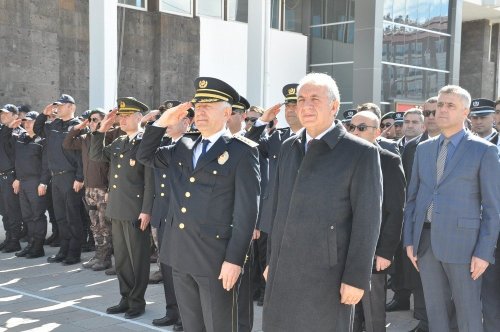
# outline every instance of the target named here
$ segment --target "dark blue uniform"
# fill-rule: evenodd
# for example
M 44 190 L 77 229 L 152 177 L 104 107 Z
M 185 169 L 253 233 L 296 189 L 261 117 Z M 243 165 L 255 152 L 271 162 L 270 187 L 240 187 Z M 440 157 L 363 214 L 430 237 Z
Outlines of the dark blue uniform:
M 4 228 L 6 232 L 6 238 L 3 250 L 5 252 L 12 252 L 20 249 L 19 239 L 20 235 L 22 219 L 20 208 L 19 199 L 13 190 L 12 184 L 16 178 L 14 158 L 15 160 L 14 145 L 12 139 L 13 129 L 1 125 L 0 130 L 0 213 L 2 217 Z M 21 129 L 16 129 L 13 135 L 18 135 Z
M 15 166 L 17 179 L 20 181 L 20 188 L 19 197 L 23 219 L 27 225 L 29 239 L 43 244 L 47 230 L 47 219 L 45 213 L 47 206 L 46 196 L 38 196 L 38 188 L 40 184 L 48 186 L 50 179 L 50 173 L 48 169 L 45 146 L 46 140 L 38 136 L 31 137 L 24 131 L 15 141 Z
M 62 146 L 63 140 L 72 127 L 81 122 L 76 118 L 66 121 L 59 119 L 47 123 L 47 116 L 41 113 L 37 118 L 34 125 L 34 130 L 37 135 L 46 138 L 46 143 L 48 167 L 51 173 L 52 179 L 52 197 L 54 210 L 58 226 L 61 243 L 59 252 L 57 257 L 50 257 L 51 261 L 59 262 L 65 260 L 70 261 L 79 260 L 81 253 L 81 247 L 83 231 L 83 223 L 80 212 L 82 203 L 83 189 L 76 193 L 73 189 L 74 180 L 83 182 L 83 171 L 81 155 L 80 151 L 64 150 Z

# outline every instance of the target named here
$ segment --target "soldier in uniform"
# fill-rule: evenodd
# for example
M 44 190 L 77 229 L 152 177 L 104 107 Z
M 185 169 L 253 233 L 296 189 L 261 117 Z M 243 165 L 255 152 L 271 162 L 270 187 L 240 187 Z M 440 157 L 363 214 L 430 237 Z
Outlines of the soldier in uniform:
M 81 217 L 83 178 L 83 172 L 81 152 L 64 150 L 62 144 L 65 137 L 72 127 L 81 122 L 74 116 L 76 108 L 74 98 L 64 93 L 57 101 L 46 106 L 43 112 L 35 119 L 34 132 L 38 135 L 46 138 L 48 165 L 52 178 L 52 198 L 61 242 L 59 252 L 46 260 L 51 263 L 60 262 L 66 265 L 72 265 L 80 262 L 83 228 L 83 221 Z M 48 117 L 56 113 L 57 118 L 50 122 Z
M 95 271 L 101 271 L 111 267 L 112 244 L 111 227 L 111 222 L 105 217 L 106 205 L 105 196 L 108 188 L 109 180 L 109 162 L 97 162 L 90 159 L 89 154 L 91 142 L 91 133 L 96 131 L 107 113 L 101 108 L 97 108 L 89 111 L 87 118 L 84 122 L 75 126 L 68 134 L 63 142 L 63 147 L 68 150 L 74 150 L 81 151 L 84 168 L 85 195 L 84 200 L 90 219 L 90 229 L 96 244 L 96 254 L 88 261 L 83 263 L 83 267 L 91 269 Z M 114 129 L 106 132 L 106 145 L 110 144 L 123 132 L 118 129 Z
M 108 308 L 106 312 L 110 314 L 125 313 L 125 318 L 131 319 L 140 316 L 144 313 L 146 304 L 144 297 L 148 282 L 150 267 L 149 259 L 150 251 L 150 229 L 149 225 L 153 202 L 154 188 L 154 176 L 152 170 L 138 162 L 136 154 L 142 140 L 142 133 L 140 129 L 140 124 L 143 113 L 148 111 L 148 107 L 133 97 L 118 98 L 118 109 L 110 112 L 101 123 L 100 128 L 91 135 L 91 145 L 89 155 L 92 160 L 102 162 L 109 162 L 110 168 L 108 203 L 106 210 L 106 217 L 110 219 L 112 224 L 112 235 L 116 273 L 118 278 L 121 297 L 119 304 Z M 118 138 L 109 145 L 105 145 L 105 134 L 112 126 L 118 115 L 120 125 L 120 129 L 127 134 Z
M 355 109 L 350 109 L 343 112 L 343 118 L 342 123 L 347 131 L 349 128 L 351 121 L 352 117 L 357 113 L 357 110 Z
M 404 135 L 403 131 L 404 117 L 405 112 L 395 112 L 394 114 L 393 112 L 394 126 L 393 124 L 395 135 L 395 140 L 400 140 Z
M 388 112 L 381 117 L 381 123 L 380 128 L 381 126 L 381 137 L 382 137 L 393 140 L 396 138 L 396 135 L 394 127 L 395 119 L 394 121 L 394 116 L 395 112 Z
M 18 108 L 12 104 L 7 104 L 0 109 L 0 120 L 2 124 L 0 128 L 0 213 L 2 216 L 3 223 L 6 234 L 5 241 L 0 245 L 0 249 L 5 253 L 9 253 L 17 251 L 21 249 L 20 243 L 21 227 L 22 219 L 18 195 L 14 192 L 13 185 L 16 178 L 15 168 L 14 145 L 12 138 L 12 130 L 7 126 L 17 119 L 18 115 Z M 19 129 L 16 129 L 15 136 L 20 133 Z
M 184 137 L 174 145 L 159 148 L 164 128 L 175 124 L 186 115 L 192 103 L 185 103 L 166 111 L 155 124 L 146 128 L 143 141 L 138 153 L 138 159 L 145 164 L 160 168 L 169 167 L 170 205 L 160 256 L 162 261 L 173 268 L 174 285 L 184 328 L 189 331 L 225 332 L 237 330 L 237 299 L 234 287 L 241 273 L 257 219 L 259 195 L 259 172 L 258 153 L 255 143 L 241 136 L 232 136 L 225 127 L 232 111 L 231 104 L 239 100 L 239 94 L 225 82 L 211 77 L 200 77 L 195 80 L 196 93 L 193 100 L 195 107 L 195 123 L 202 136 L 197 138 Z
M 21 132 L 19 135 L 15 135 L 15 159 L 16 179 L 14 182 L 14 192 L 19 195 L 22 216 L 28 231 L 28 245 L 21 251 L 14 254 L 18 257 L 35 258 L 44 256 L 45 254 L 43 247 L 47 229 L 47 219 L 45 213 L 47 207 L 46 194 L 48 185 L 50 181 L 50 171 L 48 170 L 46 144 L 45 140 L 34 133 L 33 128 L 38 112 L 32 111 L 27 113 L 23 119 L 19 119 L 13 122 L 9 127 L 16 128 L 22 123 L 26 131 Z

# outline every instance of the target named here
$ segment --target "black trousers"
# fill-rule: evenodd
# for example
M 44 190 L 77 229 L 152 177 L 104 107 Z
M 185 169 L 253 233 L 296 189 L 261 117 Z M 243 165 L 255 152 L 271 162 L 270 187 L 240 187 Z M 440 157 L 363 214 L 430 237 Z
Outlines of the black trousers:
M 237 313 L 238 313 L 237 294 L 234 286 L 229 292 L 223 289 L 221 280 L 218 280 L 217 276 L 198 276 L 182 272 L 174 269 L 173 274 L 174 284 L 184 329 L 189 332 L 238 332 Z
M 363 331 L 362 326 L 363 320 L 365 323 L 365 332 L 386 332 L 385 322 L 386 323 L 385 301 L 386 297 L 386 274 L 372 274 L 371 279 L 371 287 L 370 291 L 365 291 L 361 301 L 355 307 L 355 314 L 353 332 L 359 332 Z
M 39 180 L 37 179 L 20 180 L 20 191 L 19 195 L 22 217 L 28 228 L 28 237 L 31 239 L 40 240 L 44 240 L 47 232 L 47 219 L 45 213 L 47 208 L 46 197 L 38 195 L 38 190 Z
M 174 310 L 178 310 L 173 280 L 172 268 L 168 265 L 161 263 L 160 266 L 161 274 L 162 272 L 164 290 L 167 310 L 171 309 Z M 165 229 L 165 223 L 162 221 L 157 229 L 158 231 L 157 238 L 158 236 L 158 246 L 159 244 L 158 253 L 162 245 L 163 237 Z
M 19 239 L 21 228 L 22 218 L 19 200 L 19 196 L 14 193 L 12 185 L 13 181 L 15 180 L 13 172 L 0 176 L 0 213 L 3 217 L 3 226 L 8 236 L 7 239 L 11 238 L 15 240 Z
M 61 244 L 59 252 L 65 256 L 74 257 L 80 257 L 81 251 L 83 228 L 83 222 L 81 216 L 81 209 L 83 193 L 83 189 L 76 193 L 73 189 L 75 175 L 73 171 L 61 174 L 52 177 L 52 193 L 53 205 L 58 227 Z
M 244 266 L 243 273 L 235 287 L 237 287 L 238 319 L 238 332 L 251 332 L 252 330 L 254 318 L 253 295 L 254 291 L 253 276 L 253 270 L 255 265 L 254 258 L 254 246 L 256 241 L 252 241 L 247 257 L 247 260 Z
M 112 225 L 112 231 L 113 247 L 115 259 L 115 268 L 119 283 L 120 294 L 128 303 L 129 308 L 138 309 L 144 309 L 146 304 L 144 297 L 149 280 L 150 266 L 150 229 L 149 227 L 144 231 L 134 227 L 132 221 L 126 221 L 111 219 Z

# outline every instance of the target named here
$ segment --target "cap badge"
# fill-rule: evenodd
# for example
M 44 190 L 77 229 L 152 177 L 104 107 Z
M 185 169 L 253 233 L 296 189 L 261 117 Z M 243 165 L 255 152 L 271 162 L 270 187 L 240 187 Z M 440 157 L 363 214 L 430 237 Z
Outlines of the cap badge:
M 475 100 L 477 101 L 473 101 L 473 103 L 472 103 L 474 107 L 480 106 L 479 105 L 479 101 Z
M 348 114 L 348 116 L 352 117 L 354 114 L 352 111 L 349 111 Z
M 167 109 L 168 108 L 172 108 L 173 107 L 173 103 L 169 102 L 166 104 Z
M 119 106 L 119 108 L 125 108 L 126 106 L 125 102 L 124 101 L 120 101 Z
M 207 87 L 208 83 L 206 80 L 201 80 L 199 83 L 199 88 L 203 88 L 202 89 Z
M 134 167 L 136 163 L 137 162 L 133 159 L 130 159 L 130 163 L 129 161 L 130 166 Z
M 291 95 L 296 93 L 296 89 L 294 88 L 289 88 L 288 90 L 288 94 Z
M 222 165 L 226 163 L 229 157 L 229 153 L 226 151 L 225 151 L 218 157 L 218 161 L 219 165 Z

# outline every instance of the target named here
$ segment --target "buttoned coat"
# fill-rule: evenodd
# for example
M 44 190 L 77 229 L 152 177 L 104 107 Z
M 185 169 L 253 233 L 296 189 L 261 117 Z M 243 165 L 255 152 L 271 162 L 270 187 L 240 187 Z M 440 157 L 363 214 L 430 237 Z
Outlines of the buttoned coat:
M 305 131 L 286 140 L 281 148 L 273 195 L 275 210 L 270 242 L 271 252 L 263 318 L 263 330 L 268 331 L 348 331 L 350 306 L 340 304 L 340 287 L 342 283 L 367 290 L 381 221 L 382 179 L 379 154 L 376 146 L 347 133 L 342 124 L 337 121 L 332 129 L 310 146 L 304 156 Z
M 500 173 L 500 164 L 496 146 L 466 131 L 452 156 L 446 163 L 443 175 L 438 184 L 436 180 L 436 162 L 439 148 L 440 136 L 421 143 L 417 146 L 404 216 L 404 247 L 413 246 L 413 254 L 417 253 L 423 226 L 430 203 L 434 198 L 431 233 L 431 242 L 432 250 L 437 260 L 446 263 L 469 264 L 473 255 L 494 264 L 494 251 L 498 236 L 500 224 L 500 183 L 497 178 Z
M 164 132 L 164 128 L 148 126 L 137 154 L 138 159 L 146 165 L 157 168 L 169 168 L 170 205 L 167 217 L 160 256 L 162 262 L 181 272 L 202 276 L 218 277 L 223 261 L 243 266 L 257 218 L 260 187 L 258 152 L 251 141 L 244 143 L 235 137 L 225 134 L 218 139 L 205 154 L 199 158 L 195 167 L 193 167 L 193 150 L 202 138 L 183 137 L 174 145 L 160 147 L 160 142 Z

